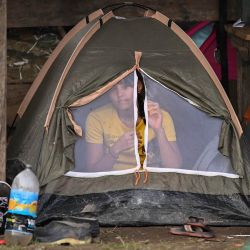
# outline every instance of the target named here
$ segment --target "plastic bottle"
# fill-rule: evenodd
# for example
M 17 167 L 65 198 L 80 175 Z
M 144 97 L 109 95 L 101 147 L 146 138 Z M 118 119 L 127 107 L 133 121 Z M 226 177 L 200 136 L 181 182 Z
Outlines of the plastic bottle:
M 35 221 L 37 209 L 37 205 L 39 190 L 39 183 L 35 175 L 30 168 L 32 166 L 27 165 L 25 170 L 19 173 L 14 179 L 10 195 L 8 210 L 6 221 L 5 238 L 7 245 L 20 245 L 24 246 L 29 244 L 33 237 L 33 233 L 35 228 Z

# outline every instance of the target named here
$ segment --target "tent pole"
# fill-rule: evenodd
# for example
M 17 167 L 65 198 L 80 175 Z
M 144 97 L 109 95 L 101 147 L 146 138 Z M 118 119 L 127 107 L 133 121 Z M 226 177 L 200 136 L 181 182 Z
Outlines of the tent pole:
M 7 17 L 6 0 L 0 0 L 0 97 L 1 95 L 0 102 L 0 180 L 1 180 L 5 181 L 6 177 L 6 37 Z
M 220 53 L 221 73 L 222 79 L 221 77 L 221 82 L 227 94 L 229 94 L 228 72 L 228 64 L 227 45 L 227 34 L 224 27 L 227 21 L 227 0 L 220 0 L 219 3 L 219 17 L 218 37 L 218 48 Z

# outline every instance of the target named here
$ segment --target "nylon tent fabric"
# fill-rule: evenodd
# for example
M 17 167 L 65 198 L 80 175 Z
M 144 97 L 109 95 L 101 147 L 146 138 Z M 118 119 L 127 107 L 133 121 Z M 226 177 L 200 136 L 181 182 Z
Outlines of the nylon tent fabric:
M 193 55 L 189 48 L 168 28 L 160 24 L 157 20 L 146 18 L 123 20 L 113 18 L 102 27 L 80 53 L 73 65 L 65 81 L 59 98 L 57 104 L 57 112 L 55 112 L 48 136 L 50 145 L 44 144 L 49 156 L 45 156 L 45 160 L 46 164 L 41 164 L 48 166 L 49 174 L 44 175 L 42 179 L 48 181 L 61 175 L 73 168 L 73 145 L 75 141 L 74 136 L 67 136 L 70 132 L 66 128 L 70 123 L 64 108 L 59 107 L 66 107 L 81 97 L 85 96 L 97 90 L 110 80 L 116 77 L 132 67 L 134 63 L 133 53 L 138 50 L 142 51 L 143 55 L 140 64 L 143 70 L 159 81 L 182 95 L 198 104 L 201 108 L 212 116 L 223 117 L 225 121 L 224 126 L 226 132 L 224 138 L 232 131 L 230 116 L 225 105 L 216 88 L 205 70 Z M 233 156 L 233 164 L 236 171 L 239 175 L 242 175 L 242 165 L 241 154 L 237 145 L 237 136 L 233 130 L 233 141 L 223 140 L 222 151 L 225 155 L 229 154 Z M 63 131 L 64 136 L 60 135 L 59 137 L 69 141 L 55 143 L 56 145 L 65 144 L 56 155 L 64 155 L 63 160 L 58 157 L 50 156 L 50 152 L 53 152 L 51 145 L 55 140 L 54 135 L 57 135 L 54 129 L 58 131 Z M 55 164 L 53 163 L 53 159 L 59 159 L 60 163 Z M 55 123 L 62 125 L 55 128 Z M 48 164 L 46 157 L 52 162 Z M 130 34 L 137 34 L 136 38 Z M 152 47 L 158 49 L 152 51 Z M 120 66 L 123 69 L 115 69 Z M 229 148 L 232 144 L 233 150 Z M 161 36 L 161 39 L 154 39 Z M 59 150 L 58 146 L 55 150 Z M 54 173 L 58 174 L 54 177 Z
M 16 128 L 14 139 L 8 144 L 7 157 L 9 161 L 16 158 L 24 162 L 28 163 L 28 162 L 32 165 L 33 169 L 36 169 L 39 156 L 41 149 L 41 145 L 43 141 L 44 129 L 44 125 L 50 103 L 56 87 L 56 84 L 60 77 L 64 67 L 72 53 L 76 45 L 84 34 L 91 28 L 95 21 L 92 21 L 87 25 L 80 30 L 70 41 L 64 48 L 52 65 L 49 70 L 42 82 L 24 115 L 21 120 L 18 121 L 17 130 Z
M 102 224 L 137 225 L 141 223 L 152 224 L 177 223 L 181 223 L 186 215 L 190 214 L 192 210 L 199 207 L 197 214 L 206 214 L 212 222 L 219 214 L 213 215 L 225 201 L 229 204 L 221 223 L 236 224 L 237 218 L 241 223 L 249 216 L 249 211 L 233 220 L 234 213 L 230 212 L 230 206 L 235 208 L 237 203 L 241 204 L 239 210 L 243 213 L 248 199 L 249 191 L 248 187 L 249 161 L 242 158 L 242 150 L 234 121 L 232 121 L 229 111 L 222 97 L 210 76 L 187 45 L 170 28 L 151 17 L 124 19 L 113 17 L 101 26 L 79 53 L 64 81 L 57 100 L 55 109 L 47 132 L 44 132 L 44 123 L 58 79 L 72 52 L 75 43 L 70 43 L 68 52 L 64 51 L 53 65 L 26 111 L 8 148 L 8 159 L 18 159 L 32 164 L 42 187 L 40 205 L 40 221 L 56 212 L 65 214 L 66 208 L 63 204 L 68 203 L 72 213 L 82 215 L 80 208 L 90 203 L 98 204 L 96 212 Z M 118 176 L 106 176 L 98 178 L 74 178 L 63 175 L 74 168 L 74 147 L 77 137 L 67 112 L 70 106 L 76 101 L 100 90 L 113 80 L 132 69 L 141 70 L 166 87 L 173 90 L 183 97 L 198 105 L 199 109 L 212 117 L 220 118 L 223 122 L 220 138 L 220 151 L 226 156 L 230 157 L 234 170 L 241 178 L 228 178 L 224 176 L 209 176 L 175 173 L 150 173 L 150 181 L 145 184 L 141 181 L 138 186 L 134 185 L 133 174 Z M 171 217 L 177 203 L 169 197 L 176 197 L 177 202 L 183 201 L 174 215 L 181 214 L 178 219 Z M 135 60 L 135 51 L 143 52 L 138 66 Z M 161 200 L 157 214 L 153 216 L 153 211 L 157 203 L 157 199 Z M 147 213 L 143 215 L 135 210 L 140 207 L 146 209 Z M 76 195 L 79 199 L 79 205 L 72 206 Z M 204 205 L 206 200 L 211 200 L 213 208 L 209 209 L 209 204 Z M 76 40 L 85 34 L 86 30 L 78 34 Z M 169 199 L 173 202 L 172 206 L 167 206 Z M 93 23 L 89 23 L 85 29 L 90 28 Z M 236 199 L 230 200 L 236 193 Z M 220 225 L 219 220 L 213 224 Z M 187 212 L 181 212 L 185 207 Z M 124 208 L 122 201 L 127 204 Z M 111 203 L 112 209 L 107 208 Z M 113 219 L 110 215 L 115 212 Z M 150 205 L 150 198 L 154 202 Z M 205 205 L 204 211 L 200 208 Z

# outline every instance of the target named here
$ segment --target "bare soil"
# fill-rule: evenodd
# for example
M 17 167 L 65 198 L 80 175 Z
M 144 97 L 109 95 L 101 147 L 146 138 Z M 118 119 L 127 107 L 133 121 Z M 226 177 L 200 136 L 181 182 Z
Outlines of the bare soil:
M 1 250 L 15 250 L 19 249 L 36 250 L 58 250 L 62 249 L 69 250 L 67 249 L 92 250 L 114 250 L 118 249 L 135 250 L 177 250 L 205 249 L 222 250 L 232 250 L 239 249 L 250 250 L 250 227 L 215 227 L 211 228 L 217 237 L 211 239 L 207 239 L 183 236 L 177 236 L 169 234 L 169 227 L 124 227 L 120 228 L 114 227 L 116 228 L 101 228 L 101 233 L 99 239 L 94 240 L 94 242 L 89 244 L 70 246 L 57 246 L 49 244 L 33 243 L 26 247 L 10 247 L 4 246 L 0 247 Z

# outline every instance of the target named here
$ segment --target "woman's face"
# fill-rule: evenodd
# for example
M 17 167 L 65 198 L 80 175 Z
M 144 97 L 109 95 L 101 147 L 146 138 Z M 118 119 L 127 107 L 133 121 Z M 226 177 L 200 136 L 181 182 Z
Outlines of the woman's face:
M 112 103 L 117 110 L 124 111 L 128 110 L 133 109 L 133 93 L 134 89 L 133 86 L 133 82 L 131 83 L 126 82 L 122 80 L 111 90 L 110 97 Z
M 133 79 L 123 79 L 111 90 L 110 97 L 112 103 L 117 110 L 126 110 L 133 109 L 133 91 L 134 93 Z M 143 85 L 141 81 L 139 80 L 138 79 L 137 93 L 140 94 L 143 88 Z

